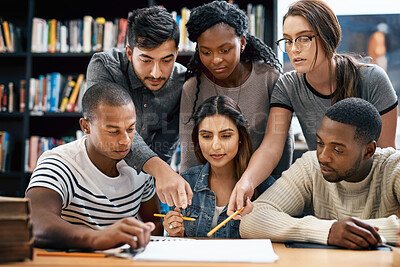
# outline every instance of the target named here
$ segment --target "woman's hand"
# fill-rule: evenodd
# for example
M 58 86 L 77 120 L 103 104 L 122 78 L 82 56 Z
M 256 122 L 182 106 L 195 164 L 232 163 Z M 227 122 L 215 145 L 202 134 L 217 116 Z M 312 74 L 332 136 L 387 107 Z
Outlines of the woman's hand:
M 252 197 L 254 193 L 254 189 L 251 183 L 246 179 L 242 177 L 237 183 L 234 188 L 231 194 L 227 210 L 227 215 L 230 216 L 237 210 L 238 210 L 245 206 L 245 202 Z M 238 215 L 233 218 L 233 219 L 237 220 L 242 218 Z M 243 213 L 247 210 L 245 207 L 245 210 L 241 212 L 241 214 L 245 214 Z M 246 214 L 250 212 L 250 211 L 245 213 Z
M 250 199 L 251 198 L 247 198 L 245 207 L 243 211 L 241 212 L 240 213 L 240 217 L 242 217 L 252 212 L 252 211 L 254 207 L 253 201 L 252 203 Z
M 174 211 L 169 211 L 164 218 L 163 226 L 164 226 L 170 237 L 183 237 L 185 228 L 184 228 L 182 215 L 179 208 L 175 207 Z

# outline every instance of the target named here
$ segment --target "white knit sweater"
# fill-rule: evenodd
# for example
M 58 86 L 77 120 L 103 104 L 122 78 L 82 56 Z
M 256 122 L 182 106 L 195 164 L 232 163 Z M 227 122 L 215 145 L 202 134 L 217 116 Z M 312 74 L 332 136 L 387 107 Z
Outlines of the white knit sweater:
M 243 238 L 268 238 L 274 241 L 280 242 L 289 240 L 294 241 L 313 242 L 327 244 L 328 235 L 331 225 L 339 219 L 351 217 L 357 217 L 371 225 L 379 227 L 379 234 L 385 237 L 388 242 L 398 242 L 397 234 L 399 230 L 398 216 L 399 212 L 400 182 L 400 153 L 391 148 L 376 149 L 372 168 L 369 174 L 363 181 L 356 183 L 345 182 L 333 183 L 327 182 L 322 176 L 315 151 L 306 152 L 266 191 L 255 201 L 253 211 L 248 215 L 244 216 L 240 225 L 240 233 Z

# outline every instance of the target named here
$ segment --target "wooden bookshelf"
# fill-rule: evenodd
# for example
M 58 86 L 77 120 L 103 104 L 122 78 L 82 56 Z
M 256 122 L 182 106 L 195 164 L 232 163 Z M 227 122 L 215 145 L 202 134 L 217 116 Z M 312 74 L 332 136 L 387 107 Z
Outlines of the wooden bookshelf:
M 59 72 L 65 75 L 81 73 L 86 73 L 87 66 L 94 52 L 86 53 L 31 53 L 32 31 L 32 22 L 34 17 L 64 20 L 82 18 L 87 15 L 109 19 L 127 17 L 129 10 L 155 5 L 162 5 L 170 12 L 175 11 L 179 14 L 183 7 L 193 8 L 211 0 L 176 1 L 158 0 L 127 1 L 123 0 L 113 0 L 111 5 L 109 0 L 75 0 L 63 1 L 58 4 L 49 0 L 14 0 L 12 1 L 3 1 L 0 11 L 0 16 L 12 22 L 22 28 L 22 51 L 11 53 L 0 53 L 0 83 L 13 82 L 19 89 L 19 82 L 23 79 L 27 81 L 24 98 L 26 105 L 24 112 L 0 112 L 0 130 L 7 131 L 13 136 L 11 169 L 0 173 L 0 195 L 13 196 L 24 196 L 26 187 L 29 180 L 30 174 L 24 171 L 25 140 L 34 135 L 59 138 L 63 136 L 69 136 L 79 129 L 79 123 L 80 113 L 33 113 L 28 109 L 29 91 L 29 81 L 31 77 L 37 78 L 41 74 L 53 72 Z M 276 0 L 248 0 L 244 1 L 236 1 L 241 9 L 246 10 L 247 4 L 263 4 L 265 8 L 265 42 L 272 47 L 275 39 L 275 28 L 274 24 L 275 18 Z M 186 65 L 194 52 L 181 51 L 176 61 Z

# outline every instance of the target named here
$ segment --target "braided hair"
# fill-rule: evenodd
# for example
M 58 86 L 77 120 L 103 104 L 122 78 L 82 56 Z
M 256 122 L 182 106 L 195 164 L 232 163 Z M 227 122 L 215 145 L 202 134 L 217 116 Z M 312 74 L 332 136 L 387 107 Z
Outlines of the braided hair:
M 219 1 L 217 0 L 195 8 L 191 12 L 190 17 L 186 25 L 190 42 L 196 42 L 201 34 L 213 26 L 221 23 L 226 24 L 235 29 L 236 34 L 240 37 L 245 36 L 246 38 L 246 45 L 244 50 L 240 57 L 240 61 L 245 62 L 263 61 L 270 66 L 275 68 L 278 72 L 282 73 L 282 67 L 275 54 L 269 46 L 264 43 L 258 38 L 248 33 L 248 18 L 244 11 L 225 1 Z M 196 75 L 197 85 L 197 89 L 191 117 L 189 119 L 187 123 L 191 120 L 196 109 L 196 105 L 200 88 L 200 76 L 206 68 L 201 62 L 198 48 L 198 44 L 194 54 L 187 65 L 186 80 Z

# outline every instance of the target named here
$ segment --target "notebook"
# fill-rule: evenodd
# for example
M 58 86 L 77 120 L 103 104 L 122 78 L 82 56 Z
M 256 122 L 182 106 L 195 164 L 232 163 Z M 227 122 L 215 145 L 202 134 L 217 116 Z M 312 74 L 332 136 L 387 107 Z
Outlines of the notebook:
M 181 239 L 182 242 L 169 242 L 172 241 L 179 241 L 175 238 L 171 240 L 167 239 L 161 240 L 167 242 L 161 242 L 153 241 L 149 243 L 144 251 L 134 257 L 134 260 L 139 261 L 184 261 L 207 262 L 242 262 L 265 263 L 270 263 L 276 261 L 278 258 L 274 251 L 270 239 L 202 239 L 198 240 L 190 239 Z

